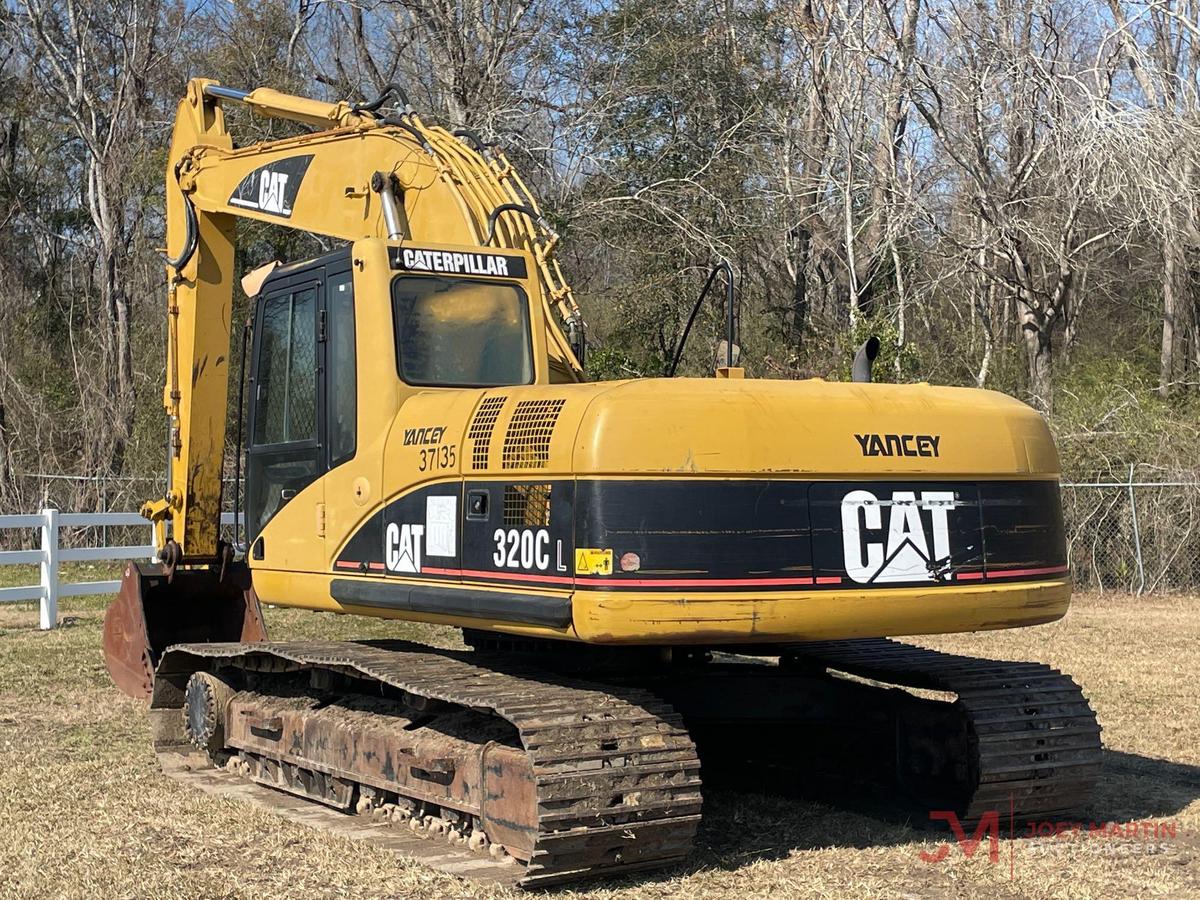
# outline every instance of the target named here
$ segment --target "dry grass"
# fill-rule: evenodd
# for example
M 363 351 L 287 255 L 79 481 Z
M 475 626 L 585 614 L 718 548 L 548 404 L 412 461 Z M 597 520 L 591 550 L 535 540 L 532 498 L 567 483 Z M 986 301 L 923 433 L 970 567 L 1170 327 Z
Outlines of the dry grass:
M 1103 784 L 1085 820 L 1175 822 L 1178 836 L 1174 840 L 1003 839 L 1000 865 L 990 864 L 983 850 L 968 860 L 956 849 L 938 866 L 923 862 L 917 855 L 938 845 L 940 836 L 810 803 L 719 793 L 709 795 L 699 847 L 685 867 L 639 880 L 632 878 L 559 895 L 634 900 L 651 897 L 956 896 L 986 892 L 1000 897 L 1200 896 L 1200 702 L 1193 682 L 1200 660 L 1200 610 L 1197 598 L 1082 597 L 1064 622 L 1035 629 L 937 638 L 930 645 L 978 655 L 1046 661 L 1076 675 L 1100 713 L 1107 747 Z M 35 629 L 36 613 L 31 607 L 0 608 L 0 896 L 7 897 L 444 897 L 485 897 L 499 893 L 397 860 L 386 853 L 316 833 L 260 811 L 189 791 L 157 773 L 142 707 L 120 695 L 109 683 L 99 652 L 101 605 L 92 599 L 63 603 L 70 626 L 43 634 Z M 270 609 L 272 636 L 335 638 L 402 634 L 441 644 L 457 644 L 454 632 L 355 618 Z

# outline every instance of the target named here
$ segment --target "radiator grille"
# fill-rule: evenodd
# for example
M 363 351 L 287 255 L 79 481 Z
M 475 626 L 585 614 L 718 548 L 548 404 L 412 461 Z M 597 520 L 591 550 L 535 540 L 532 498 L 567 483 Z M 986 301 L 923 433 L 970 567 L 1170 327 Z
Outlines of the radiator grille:
M 467 437 L 472 443 L 472 470 L 488 469 L 490 445 L 493 430 L 507 397 L 503 396 L 491 396 L 483 400 L 471 424 Z
M 503 510 L 503 524 L 507 527 L 527 528 L 548 527 L 550 520 L 550 504 L 551 484 L 510 484 L 505 487 Z
M 545 468 L 549 459 L 550 444 L 554 429 L 565 399 L 531 400 L 518 402 L 505 436 L 502 451 L 502 467 L 506 469 L 527 468 Z

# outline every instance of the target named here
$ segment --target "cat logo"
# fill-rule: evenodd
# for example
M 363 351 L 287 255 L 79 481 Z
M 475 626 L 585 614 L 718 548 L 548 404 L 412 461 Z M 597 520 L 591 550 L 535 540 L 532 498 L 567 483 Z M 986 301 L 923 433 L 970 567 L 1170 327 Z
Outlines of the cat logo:
M 287 218 L 291 216 L 298 192 L 313 156 L 305 155 L 281 159 L 259 167 L 247 174 L 240 182 L 228 201 L 232 205 L 259 212 Z
M 850 579 L 861 584 L 935 581 L 950 558 L 948 513 L 956 507 L 954 491 L 914 491 L 894 491 L 889 501 L 882 501 L 867 490 L 855 490 L 846 494 L 840 503 L 845 570 Z M 888 520 L 885 528 L 883 520 L 886 510 Z
M 421 573 L 422 540 L 425 530 L 424 525 L 417 525 L 390 523 L 387 527 L 385 537 L 385 559 L 387 569 L 392 572 Z
M 285 173 L 263 170 L 260 176 L 258 205 L 261 211 L 287 215 L 292 211 L 285 207 L 286 187 L 289 176 Z

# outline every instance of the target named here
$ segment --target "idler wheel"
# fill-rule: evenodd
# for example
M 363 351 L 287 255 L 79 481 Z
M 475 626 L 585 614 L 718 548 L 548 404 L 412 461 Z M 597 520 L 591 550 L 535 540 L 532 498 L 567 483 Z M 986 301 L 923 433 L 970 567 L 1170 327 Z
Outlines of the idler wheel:
M 229 701 L 235 692 L 232 687 L 211 673 L 200 671 L 193 674 L 186 684 L 183 711 L 185 731 L 190 741 L 198 748 L 215 755 L 225 747 L 225 719 Z

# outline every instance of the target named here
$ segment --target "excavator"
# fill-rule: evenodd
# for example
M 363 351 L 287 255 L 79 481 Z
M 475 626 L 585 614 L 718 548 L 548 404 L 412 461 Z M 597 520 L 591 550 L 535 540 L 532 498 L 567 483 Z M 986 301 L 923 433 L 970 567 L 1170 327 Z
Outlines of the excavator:
M 168 488 L 142 510 L 154 524 L 158 563 L 129 565 L 104 621 L 104 655 L 116 685 L 148 703 L 155 751 L 168 775 L 396 850 L 471 879 L 533 887 L 679 864 L 697 839 L 703 783 L 866 791 L 919 813 L 940 810 L 977 824 L 996 812 L 1026 820 L 1063 815 L 1085 804 L 1100 770 L 1100 727 L 1077 683 L 1048 665 L 957 657 L 893 638 L 1029 626 L 1062 618 L 1071 595 L 1054 444 L 1042 416 L 1013 398 L 979 389 L 870 382 L 868 369 L 852 381 L 750 379 L 735 363 L 732 333 L 715 377 L 587 381 L 584 322 L 554 254 L 559 237 L 503 151 L 470 132 L 427 124 L 395 85 L 369 103 L 329 102 L 194 79 L 178 106 L 166 174 Z M 464 650 L 406 640 L 269 641 L 263 604 L 460 628 Z M 240 281 L 253 306 L 238 384 L 230 386 L 237 220 L 261 221 L 319 236 L 336 249 L 310 260 L 258 267 Z M 298 125 L 293 136 L 236 146 L 223 114 L 231 103 Z M 227 542 L 220 531 L 230 395 L 237 395 L 234 500 L 245 534 Z

